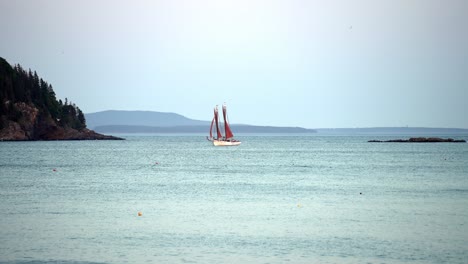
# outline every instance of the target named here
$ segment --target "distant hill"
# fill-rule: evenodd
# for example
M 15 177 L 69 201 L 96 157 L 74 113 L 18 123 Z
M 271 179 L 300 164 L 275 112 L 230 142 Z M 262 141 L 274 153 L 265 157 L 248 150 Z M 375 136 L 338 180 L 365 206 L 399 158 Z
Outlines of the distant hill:
M 95 130 L 102 133 L 204 133 L 209 134 L 209 124 L 204 126 L 175 126 L 165 127 L 143 126 L 131 126 L 119 125 L 99 126 L 95 127 Z M 315 133 L 316 131 L 311 129 L 307 129 L 298 127 L 283 127 L 261 126 L 237 125 L 232 125 L 231 128 L 236 133 Z
M 172 113 L 145 111 L 126 111 L 110 110 L 107 111 L 85 114 L 87 125 L 99 132 L 114 133 L 208 133 L 209 128 L 211 121 L 194 120 L 178 114 Z M 262 126 L 241 125 L 231 124 L 234 133 L 315 133 L 315 130 L 298 127 L 284 127 Z
M 93 129 L 102 126 L 149 126 L 162 127 L 185 126 L 210 126 L 210 121 L 202 121 L 190 119 L 186 117 L 175 113 L 171 113 L 148 111 L 131 111 L 109 110 L 100 112 L 85 114 L 87 126 Z
M 110 110 L 107 111 L 85 114 L 87 126 L 101 133 L 208 133 L 209 128 L 211 121 L 204 121 L 191 119 L 175 113 L 171 113 L 148 111 L 126 111 Z M 359 128 L 329 128 L 309 129 L 297 127 L 254 126 L 250 125 L 231 124 L 234 133 L 316 133 L 326 135 L 360 135 L 370 135 L 374 134 L 385 135 L 415 135 L 419 136 L 432 135 L 455 134 L 461 134 L 468 135 L 468 129 L 452 128 L 436 128 L 414 127 L 381 127 Z

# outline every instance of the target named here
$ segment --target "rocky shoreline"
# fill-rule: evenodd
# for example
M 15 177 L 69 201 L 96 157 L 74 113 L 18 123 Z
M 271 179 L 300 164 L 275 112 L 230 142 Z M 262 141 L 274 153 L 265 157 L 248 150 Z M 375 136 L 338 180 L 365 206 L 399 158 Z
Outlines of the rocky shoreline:
M 48 127 L 46 131 L 42 131 L 38 134 L 36 129 L 36 131 L 26 131 L 17 123 L 11 122 L 8 128 L 0 130 L 0 141 L 45 141 L 68 140 L 124 140 L 124 138 L 117 137 L 108 135 L 99 134 L 92 130 L 86 129 L 78 130 L 70 128 L 54 127 Z
M 394 143 L 466 143 L 466 140 L 460 139 L 462 140 L 458 140 L 450 138 L 445 139 L 443 138 L 437 138 L 433 137 L 429 138 L 423 137 L 418 137 L 416 138 L 404 139 L 384 140 L 385 141 L 379 140 L 370 140 L 367 142 L 376 143 L 389 143 L 387 142 Z
M 17 121 L 7 120 L 3 120 L 2 125 L 0 128 L 0 141 L 31 141 L 66 140 L 125 140 L 122 138 L 96 133 L 95 131 L 85 128 L 81 129 L 77 129 L 66 126 L 61 126 L 57 121 L 52 119 L 49 115 L 41 115 L 39 110 L 34 105 L 30 105 L 23 103 L 16 103 L 14 107 L 21 112 L 21 118 Z

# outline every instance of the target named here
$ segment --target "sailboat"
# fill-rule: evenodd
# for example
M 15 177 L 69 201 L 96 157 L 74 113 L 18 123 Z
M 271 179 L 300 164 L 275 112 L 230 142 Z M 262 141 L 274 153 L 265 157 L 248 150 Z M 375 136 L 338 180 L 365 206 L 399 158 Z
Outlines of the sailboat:
M 222 109 L 223 110 L 224 128 L 225 135 L 223 136 L 222 132 L 220 128 L 219 119 L 218 106 L 216 105 L 214 109 L 214 116 L 210 128 L 210 135 L 206 138 L 210 141 L 212 141 L 214 146 L 237 146 L 241 144 L 241 142 L 233 138 L 234 136 L 229 125 L 227 115 L 226 104 L 223 104 Z M 213 137 L 213 127 L 216 131 L 215 137 Z

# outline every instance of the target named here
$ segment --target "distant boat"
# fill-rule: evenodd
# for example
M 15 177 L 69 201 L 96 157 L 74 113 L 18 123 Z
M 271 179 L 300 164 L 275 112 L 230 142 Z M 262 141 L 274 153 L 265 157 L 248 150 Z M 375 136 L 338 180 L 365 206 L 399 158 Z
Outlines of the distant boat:
M 214 109 L 214 115 L 210 128 L 210 133 L 209 137 L 207 137 L 208 140 L 212 142 L 214 146 L 237 146 L 241 144 L 241 142 L 233 138 L 234 136 L 229 125 L 228 121 L 226 108 L 226 104 L 223 104 L 222 110 L 223 108 L 224 130 L 225 134 L 223 137 L 223 133 L 220 129 L 218 109 L 218 108 L 217 104 Z M 215 136 L 217 137 L 213 137 L 213 128 L 215 128 Z

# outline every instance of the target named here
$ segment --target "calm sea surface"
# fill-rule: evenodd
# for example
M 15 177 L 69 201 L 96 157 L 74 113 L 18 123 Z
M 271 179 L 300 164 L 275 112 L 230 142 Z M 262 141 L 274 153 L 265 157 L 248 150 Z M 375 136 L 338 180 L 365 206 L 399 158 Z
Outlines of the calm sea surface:
M 308 263 L 468 263 L 468 144 L 442 143 L 420 144 L 398 143 L 366 143 L 370 139 L 390 139 L 396 136 L 238 136 L 244 143 L 238 147 L 214 147 L 200 135 L 189 136 L 128 136 L 126 141 L 0 142 L 0 263 Z M 468 139 L 468 135 L 453 137 Z

